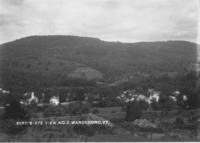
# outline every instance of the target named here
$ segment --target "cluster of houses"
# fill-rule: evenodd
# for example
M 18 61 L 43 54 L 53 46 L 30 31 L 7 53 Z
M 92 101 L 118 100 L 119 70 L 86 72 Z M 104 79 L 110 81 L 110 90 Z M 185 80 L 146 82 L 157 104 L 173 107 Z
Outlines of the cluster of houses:
M 151 104 L 153 100 L 157 102 L 159 101 L 160 96 L 160 92 L 158 91 L 154 91 L 153 89 L 149 89 L 148 92 L 149 96 L 146 96 L 142 94 L 138 93 L 133 89 L 132 90 L 128 89 L 130 90 L 126 90 L 122 92 L 123 93 L 116 97 L 116 98 L 123 103 L 126 103 L 131 102 L 136 100 L 137 101 L 144 101 L 149 104 Z
M 60 105 L 68 105 L 73 102 L 76 102 L 72 99 L 74 99 L 76 95 L 73 93 L 68 93 L 66 94 L 66 98 L 64 102 L 62 101 L 61 103 L 60 97 L 58 95 L 54 96 L 49 96 L 51 97 L 46 96 L 48 97 L 47 101 L 44 102 L 46 94 L 44 93 L 40 94 L 42 95 L 40 99 L 38 97 L 35 93 L 34 91 L 29 91 L 31 92 L 25 92 L 20 98 L 20 104 L 25 106 L 32 105 L 33 105 L 33 104 L 38 106 L 51 105 L 57 106 Z M 10 91 L 5 90 L 1 88 L 0 89 L 0 95 L 9 95 Z M 86 102 L 87 102 L 90 97 L 90 96 L 87 95 L 89 94 L 84 93 L 84 96 L 83 101 Z M 96 102 L 95 100 L 94 102 Z
M 44 103 L 45 94 L 43 92 L 42 95 L 42 100 L 39 101 L 38 97 L 37 97 L 33 91 L 31 92 L 27 92 L 23 94 L 23 98 L 24 97 L 20 102 L 21 104 L 27 106 L 25 105 L 30 105 L 35 104 L 39 106 L 50 105 L 56 106 L 61 105 L 68 105 L 74 101 L 69 98 L 69 97 L 71 94 L 69 96 L 69 92 L 66 97 L 65 102 L 60 102 L 60 97 L 58 96 L 52 96 L 48 99 L 48 103 Z M 87 101 L 88 99 L 87 95 L 86 97 L 85 95 L 84 101 Z M 74 95 L 73 93 L 72 96 Z
M 153 89 L 148 89 L 147 93 L 145 94 L 139 93 L 137 92 L 133 89 L 123 91 L 118 97 L 117 95 L 116 99 L 122 103 L 126 104 L 126 103 L 134 101 L 144 101 L 150 105 L 153 102 L 159 102 L 161 95 L 161 91 L 157 91 Z M 21 99 L 20 104 L 25 105 L 30 105 L 34 104 L 39 106 L 43 106 L 45 104 L 44 102 L 45 95 L 46 94 L 42 93 L 42 98 L 40 101 L 33 91 L 29 92 L 27 92 L 23 94 L 23 98 Z M 71 96 L 69 95 L 73 95 L 74 98 L 74 94 L 67 93 L 66 99 L 65 102 L 60 102 L 60 100 L 59 96 L 53 96 L 49 97 L 48 101 L 46 104 L 55 105 L 53 106 L 62 105 L 67 105 L 74 101 L 70 98 Z M 91 99 L 93 104 L 99 102 L 100 96 L 101 95 L 92 95 L 85 93 L 84 92 L 84 97 L 83 101 L 87 102 Z M 180 94 L 182 99 L 182 101 L 187 101 L 188 99 L 187 95 L 182 95 L 181 94 L 180 91 L 174 91 L 169 98 L 176 103 Z M 0 93 L 4 95 L 8 94 L 11 92 L 0 88 Z M 102 102 L 104 99 L 104 97 L 102 97 L 101 100 Z
M 0 94 L 9 94 L 11 92 L 7 90 L 5 90 L 2 88 L 0 88 Z
M 27 106 L 28 105 L 35 104 L 41 106 L 43 106 L 44 102 L 43 104 L 45 94 L 43 92 L 42 95 L 42 101 L 39 102 L 39 98 L 34 94 L 36 93 L 32 91 L 30 92 L 25 92 L 20 100 L 20 104 L 23 105 Z M 54 105 L 59 105 L 60 101 L 59 103 L 59 97 L 57 96 L 52 96 L 51 98 L 50 96 L 49 103 L 49 104 Z M 0 95 L 6 95 L 10 94 L 10 91 L 6 90 L 2 88 L 0 88 Z
M 26 92 L 25 94 L 24 92 L 23 98 L 24 96 L 23 100 L 20 101 L 20 104 L 25 105 L 26 105 L 35 104 L 33 103 L 37 104 L 39 100 L 38 101 L 38 97 L 35 96 L 34 92 Z
M 20 102 L 20 104 L 24 105 L 28 105 L 35 104 L 39 106 L 43 106 L 44 104 L 44 98 L 45 94 L 43 92 L 42 95 L 42 102 L 39 103 L 39 99 L 38 98 L 32 90 L 31 92 L 27 92 L 23 94 L 23 98 Z M 57 96 L 52 96 L 51 98 L 50 96 L 49 103 L 51 105 L 55 105 L 55 106 L 59 105 L 60 101 L 59 103 L 59 97 Z
M 150 104 L 154 101 L 158 103 L 161 96 L 161 91 L 157 91 L 153 89 L 148 89 L 146 96 L 143 94 L 136 92 L 134 89 L 130 90 L 131 89 L 123 91 L 120 95 L 116 97 L 121 103 L 126 103 L 134 101 L 144 101 L 149 104 Z M 171 96 L 168 97 L 171 99 L 172 99 L 172 101 L 176 102 L 178 100 L 178 96 L 181 95 L 180 91 L 177 91 L 173 92 Z M 183 95 L 181 96 L 183 101 L 187 101 L 188 99 L 187 95 Z

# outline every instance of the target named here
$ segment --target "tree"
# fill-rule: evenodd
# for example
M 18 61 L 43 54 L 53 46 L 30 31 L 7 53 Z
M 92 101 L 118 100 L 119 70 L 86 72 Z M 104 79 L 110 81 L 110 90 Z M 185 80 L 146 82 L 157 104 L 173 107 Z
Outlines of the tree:
M 196 72 L 192 71 L 190 72 L 182 77 L 181 76 L 180 83 L 180 90 L 182 94 L 187 95 L 188 99 L 187 102 L 186 102 L 181 106 L 185 108 L 187 105 L 187 108 L 192 109 L 199 108 L 199 100 L 200 102 L 199 94 L 200 92 L 199 88 L 200 90 L 199 86 L 200 88 L 199 80 L 197 76 Z
M 150 105 L 153 111 L 154 110 L 159 110 L 160 108 L 160 107 L 159 103 L 154 100 L 153 100 L 151 104 Z
M 175 127 L 180 129 L 181 128 L 185 127 L 185 123 L 183 118 L 180 116 L 178 116 L 174 122 Z
M 175 109 L 177 107 L 176 102 L 175 103 L 172 99 L 165 95 L 162 95 L 160 98 L 159 103 L 160 109 L 164 111 L 169 111 Z
M 65 112 L 66 112 L 64 107 L 60 106 L 55 106 L 57 107 L 52 106 L 48 106 L 44 111 L 44 115 L 45 117 L 58 116 L 62 116 L 66 114 Z
M 4 105 L 5 110 L 3 115 L 2 117 L 3 121 L 2 128 L 3 131 L 9 134 L 18 134 L 22 132 L 26 129 L 26 126 L 20 126 L 16 125 L 16 122 L 19 121 L 28 121 L 30 118 L 30 114 L 24 109 L 22 107 L 18 99 L 14 96 L 10 95 L 11 96 L 8 96 Z
M 143 111 L 147 109 L 148 108 L 148 104 L 144 101 L 140 100 L 142 101 L 134 101 L 136 100 L 133 101 L 128 103 L 126 109 L 126 120 L 131 121 L 136 120 L 134 119 L 139 119 L 141 116 Z
M 83 101 L 85 98 L 84 93 L 85 95 L 85 93 L 84 89 L 78 89 L 78 88 L 74 90 L 74 94 L 75 94 L 74 100 L 79 101 Z

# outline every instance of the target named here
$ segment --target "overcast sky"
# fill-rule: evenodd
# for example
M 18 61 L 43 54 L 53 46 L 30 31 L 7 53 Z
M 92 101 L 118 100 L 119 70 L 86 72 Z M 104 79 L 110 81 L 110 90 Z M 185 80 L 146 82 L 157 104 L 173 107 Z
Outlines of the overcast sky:
M 73 35 L 95 37 L 108 41 L 136 42 L 141 41 L 151 41 L 174 40 L 186 40 L 196 42 L 197 38 L 197 30 L 198 12 L 199 0 L 0 0 L 0 43 L 14 40 L 22 37 L 34 35 Z

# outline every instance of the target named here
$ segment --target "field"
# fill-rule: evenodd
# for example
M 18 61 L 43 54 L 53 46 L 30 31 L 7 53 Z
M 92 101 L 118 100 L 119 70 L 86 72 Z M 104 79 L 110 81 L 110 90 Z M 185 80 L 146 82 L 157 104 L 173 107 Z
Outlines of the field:
M 136 130 L 132 128 L 129 127 L 133 126 L 131 122 L 121 121 L 123 120 L 116 122 L 114 120 L 114 127 L 101 129 L 100 128 L 92 129 L 92 134 L 89 129 L 86 134 L 86 130 L 82 133 L 77 133 L 74 131 L 74 127 L 69 125 L 57 126 L 39 126 L 33 127 L 35 126 L 28 127 L 28 129 L 24 134 L 15 136 L 10 136 L 5 134 L 1 134 L 0 137 L 0 141 L 76 141 L 103 141 L 101 142 L 108 141 L 114 141 L 112 142 L 119 141 L 191 141 L 191 140 L 195 141 L 200 140 L 200 135 L 194 136 L 191 130 L 181 129 L 183 130 L 172 130 L 170 131 L 168 130 L 160 132 L 153 132 L 151 135 L 150 132 Z M 114 116 L 112 118 L 113 120 L 116 116 L 118 120 L 121 115 L 120 119 L 124 119 L 124 115 L 123 118 L 122 117 L 123 111 L 122 113 L 119 107 L 113 107 L 111 108 L 97 108 L 100 112 L 96 115 L 99 116 L 103 115 L 105 119 L 109 119 L 106 117 L 109 117 Z M 70 116 L 69 118 L 63 117 L 59 117 L 61 118 L 51 118 L 51 120 L 60 120 L 62 119 L 69 120 Z M 112 113 L 114 109 L 115 113 Z
M 94 108 L 100 111 L 93 116 L 100 119 L 110 120 L 114 126 L 110 127 L 102 128 L 101 126 L 93 128 L 92 127 L 84 128 L 83 132 L 77 132 L 76 128 L 72 125 L 60 125 L 32 126 L 28 127 L 25 133 L 16 136 L 12 136 L 2 133 L 1 133 L 0 137 L 0 141 L 76 141 L 102 141 L 100 142 L 109 141 L 141 141 L 195 141 L 200 140 L 199 129 L 195 131 L 188 129 L 174 129 L 167 127 L 165 130 L 164 127 L 161 127 L 162 131 L 154 131 L 150 132 L 148 131 L 140 130 L 134 127 L 132 122 L 128 122 L 124 120 L 126 115 L 125 112 L 122 112 L 121 107 L 108 107 L 104 108 Z M 160 121 L 161 122 L 169 123 L 170 126 L 174 126 L 172 121 L 177 117 L 177 110 L 169 113 L 163 119 L 163 113 L 161 118 L 153 118 Z M 68 116 L 49 118 L 45 118 L 42 120 L 50 121 L 73 120 L 77 120 L 89 115 L 85 115 L 77 116 Z M 185 119 L 189 116 L 199 116 L 199 110 L 194 110 L 190 111 L 184 111 L 180 114 L 185 117 Z M 143 117 L 152 116 L 156 112 L 148 112 L 150 114 L 144 113 Z M 92 113 L 89 114 L 93 117 Z M 158 111 L 158 114 L 162 113 Z

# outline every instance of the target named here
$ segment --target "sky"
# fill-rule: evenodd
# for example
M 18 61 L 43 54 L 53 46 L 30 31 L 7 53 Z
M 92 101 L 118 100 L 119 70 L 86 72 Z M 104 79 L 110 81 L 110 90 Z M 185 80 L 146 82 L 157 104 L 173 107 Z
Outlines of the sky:
M 155 41 L 178 40 L 185 40 L 195 42 L 197 42 L 198 20 L 198 8 L 200 0 L 0 0 L 0 43 L 4 43 L 10 41 L 24 37 L 34 35 L 70 35 L 91 37 L 95 37 L 107 41 L 135 42 L 144 41 Z

